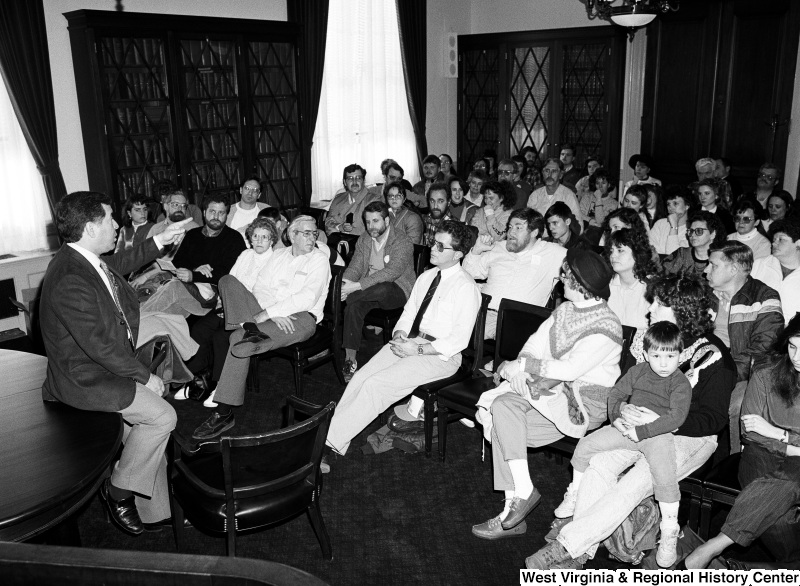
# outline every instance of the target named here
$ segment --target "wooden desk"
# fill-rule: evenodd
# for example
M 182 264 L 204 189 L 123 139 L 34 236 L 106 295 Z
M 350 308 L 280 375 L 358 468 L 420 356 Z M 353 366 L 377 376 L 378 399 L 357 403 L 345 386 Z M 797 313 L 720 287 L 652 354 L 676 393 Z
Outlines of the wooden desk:
M 0 349 L 0 471 L 0 541 L 24 541 L 54 527 L 69 517 L 95 493 L 114 459 L 122 439 L 122 423 L 120 414 L 82 411 L 58 403 L 43 402 L 40 389 L 45 378 L 47 359 L 37 355 Z

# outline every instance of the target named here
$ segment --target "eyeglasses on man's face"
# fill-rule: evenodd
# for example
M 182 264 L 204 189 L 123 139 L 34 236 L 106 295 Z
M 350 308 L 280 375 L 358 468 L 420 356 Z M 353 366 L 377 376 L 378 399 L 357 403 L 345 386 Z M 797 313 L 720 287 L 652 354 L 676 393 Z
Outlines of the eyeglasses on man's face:
M 498 175 L 501 176 L 510 176 L 514 175 L 514 171 L 513 170 L 505 169 L 499 169 L 498 171 Z
M 453 247 L 445 246 L 442 242 L 436 241 L 434 241 L 431 245 L 431 249 L 435 249 L 440 253 L 444 251 L 445 249 L 454 250 L 454 248 Z
M 704 232 L 708 231 L 710 232 L 711 231 L 707 228 L 690 228 L 686 230 L 686 233 L 687 237 L 691 237 L 692 235 L 701 236 Z
M 261 191 L 259 186 L 245 186 L 243 189 L 244 192 L 248 192 L 252 193 Z
M 306 238 L 311 239 L 317 239 L 319 234 L 319 230 L 306 230 L 302 231 L 298 230 L 294 230 L 292 234 L 298 235 L 298 234 L 302 235 Z
M 176 209 L 187 209 L 189 204 L 183 203 L 172 202 L 168 204 L 171 208 Z
M 767 180 L 773 181 L 777 180 L 777 176 L 775 175 L 771 175 L 763 172 L 759 172 L 758 174 L 758 178 L 765 179 L 769 179 Z

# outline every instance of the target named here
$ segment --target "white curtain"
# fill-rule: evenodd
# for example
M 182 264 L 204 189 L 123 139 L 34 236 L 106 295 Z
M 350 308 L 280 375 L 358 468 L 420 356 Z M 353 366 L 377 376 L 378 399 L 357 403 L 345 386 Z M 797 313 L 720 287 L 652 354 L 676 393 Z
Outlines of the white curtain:
M 414 133 L 409 114 L 403 75 L 395 0 L 330 0 L 325 62 L 320 105 L 312 147 L 312 201 L 331 198 L 342 186 L 342 171 L 348 164 L 357 163 L 367 170 L 367 183 L 383 182 L 379 163 L 386 158 L 395 159 L 404 169 L 406 179 L 413 183 L 419 180 Z
M 52 220 L 42 180 L 23 135 L 9 98 L 5 84 L 0 79 L 0 206 L 3 211 L 0 215 L 0 253 L 29 251 L 48 247 L 46 233 L 47 225 Z

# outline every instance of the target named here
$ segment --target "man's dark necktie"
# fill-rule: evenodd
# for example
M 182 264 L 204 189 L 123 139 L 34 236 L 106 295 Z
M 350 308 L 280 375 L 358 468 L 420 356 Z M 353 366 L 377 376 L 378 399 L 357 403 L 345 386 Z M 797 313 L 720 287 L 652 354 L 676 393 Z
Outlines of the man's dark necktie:
M 122 308 L 119 293 L 119 286 L 114 275 L 106 264 L 101 261 L 100 265 L 108 279 L 111 287 L 115 304 L 119 312 L 122 317 L 127 330 L 130 343 L 133 345 L 133 332 Z
M 428 307 L 441 281 L 441 271 L 438 271 L 429 288 L 419 308 L 412 325 L 411 330 L 409 333 L 409 339 L 418 336 L 420 332 L 419 329 L 421 322 Z

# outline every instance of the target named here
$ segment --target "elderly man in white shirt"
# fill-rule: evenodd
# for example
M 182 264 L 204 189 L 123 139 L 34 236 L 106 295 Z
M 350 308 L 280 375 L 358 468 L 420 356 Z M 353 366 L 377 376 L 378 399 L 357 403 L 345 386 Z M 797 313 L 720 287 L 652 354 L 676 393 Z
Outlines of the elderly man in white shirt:
M 501 300 L 505 298 L 540 306 L 545 306 L 558 277 L 567 249 L 557 244 L 543 241 L 541 237 L 544 227 L 544 219 L 539 212 L 528 208 L 513 211 L 509 218 L 507 240 L 494 243 L 490 236 L 481 236 L 464 260 L 463 268 L 475 279 L 486 279 L 486 283 L 481 286 L 481 292 L 491 295 L 485 330 L 485 338 L 495 339 L 498 309 Z
M 381 413 L 394 403 L 409 395 L 420 385 L 451 376 L 456 372 L 461 363 L 461 351 L 467 347 L 480 306 L 481 295 L 472 277 L 460 267 L 460 261 L 466 252 L 470 238 L 469 228 L 458 222 L 446 220 L 437 228 L 431 250 L 431 264 L 435 266 L 421 275 L 416 282 L 393 333 L 393 339 L 353 376 L 338 404 L 327 437 L 327 446 L 340 455 L 346 454 L 351 440 Z M 330 471 L 330 460 L 328 452 L 324 457 L 322 471 Z
M 313 217 L 299 215 L 287 229 L 292 246 L 274 252 L 264 268 L 259 273 L 259 277 L 251 292 L 238 280 L 227 275 L 220 280 L 220 289 L 225 315 L 226 329 L 235 329 L 230 339 L 231 345 L 224 364 L 214 399 L 218 406 L 210 417 L 194 431 L 193 439 L 203 440 L 215 437 L 234 426 L 235 422 L 232 406 L 240 406 L 244 402 L 245 386 L 250 356 L 306 340 L 311 337 L 322 317 L 331 274 L 327 255 L 314 246 L 318 233 Z
M 545 185 L 531 193 L 526 206 L 537 211 L 544 216 L 549 208 L 557 201 L 562 201 L 567 204 L 575 217 L 579 227 L 583 230 L 583 217 L 575 193 L 561 183 L 563 172 L 563 164 L 558 158 L 548 158 L 542 170 Z

